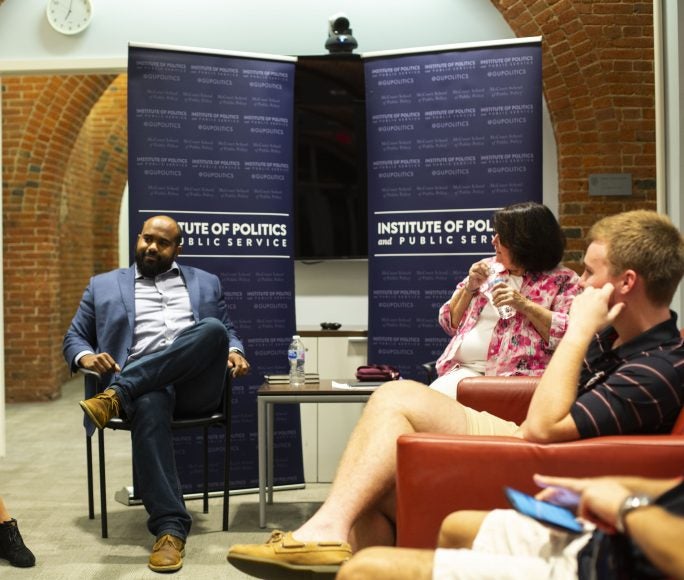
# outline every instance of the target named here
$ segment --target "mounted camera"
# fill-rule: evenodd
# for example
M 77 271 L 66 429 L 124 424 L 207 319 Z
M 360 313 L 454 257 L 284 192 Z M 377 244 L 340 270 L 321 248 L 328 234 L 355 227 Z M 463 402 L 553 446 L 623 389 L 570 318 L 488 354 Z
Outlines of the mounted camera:
M 325 43 L 325 48 L 331 53 L 351 53 L 359 45 L 353 36 L 349 20 L 344 13 L 339 13 L 329 17 L 328 37 Z

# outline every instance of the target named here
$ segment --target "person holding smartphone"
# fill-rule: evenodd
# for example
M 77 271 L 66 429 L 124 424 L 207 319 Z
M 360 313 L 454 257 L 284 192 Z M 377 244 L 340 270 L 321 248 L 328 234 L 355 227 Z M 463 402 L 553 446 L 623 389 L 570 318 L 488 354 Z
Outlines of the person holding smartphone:
M 360 551 L 341 567 L 337 576 L 338 580 L 374 579 L 413 580 L 425 579 L 442 580 L 511 580 L 613 578 L 647 579 L 684 578 L 684 552 L 681 548 L 681 539 L 684 532 L 684 484 L 682 478 L 662 479 L 622 476 L 590 478 L 570 478 L 535 475 L 535 482 L 543 488 L 536 498 L 557 505 L 571 508 L 586 525 L 583 533 L 566 532 L 513 510 L 475 511 L 455 512 L 446 518 L 441 526 L 437 550 L 373 547 Z

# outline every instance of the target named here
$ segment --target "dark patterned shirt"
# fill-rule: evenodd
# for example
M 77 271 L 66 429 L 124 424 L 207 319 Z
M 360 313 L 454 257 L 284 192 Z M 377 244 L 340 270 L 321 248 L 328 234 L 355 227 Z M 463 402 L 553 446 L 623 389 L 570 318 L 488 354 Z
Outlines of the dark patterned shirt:
M 637 433 L 670 433 L 684 402 L 684 346 L 676 321 L 676 314 L 672 311 L 670 320 L 661 323 L 615 349 L 611 348 L 618 335 L 611 326 L 596 335 L 589 348 L 583 364 L 577 398 L 570 411 L 581 438 L 609 435 Z
M 652 565 L 641 549 L 628 535 L 618 534 L 607 534 L 597 529 L 593 533 L 591 538 L 578 555 L 578 580 L 586 580 L 598 578 L 627 578 L 637 580 L 657 580 L 666 579 L 665 575 Z M 657 498 L 655 503 L 673 515 L 684 517 L 684 483 L 680 483 Z

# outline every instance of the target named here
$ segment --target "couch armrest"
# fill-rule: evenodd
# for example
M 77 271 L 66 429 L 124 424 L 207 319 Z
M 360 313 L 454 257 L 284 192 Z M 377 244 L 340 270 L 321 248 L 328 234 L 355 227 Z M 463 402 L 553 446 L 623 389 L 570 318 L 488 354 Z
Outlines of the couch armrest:
M 458 401 L 464 405 L 479 411 L 486 411 L 499 417 L 520 424 L 525 419 L 531 398 L 540 378 L 535 376 L 513 376 L 507 377 L 487 376 L 465 378 L 458 385 Z
M 398 441 L 397 472 L 397 544 L 402 547 L 434 548 L 440 524 L 446 515 L 456 510 L 467 509 L 487 510 L 499 507 L 508 507 L 502 489 L 506 484 L 532 494 L 538 491 L 532 480 L 533 473 L 570 476 L 587 476 L 627 474 L 657 477 L 673 477 L 681 475 L 684 462 L 684 436 L 663 435 L 602 437 L 565 443 L 541 445 L 510 437 L 451 436 L 432 434 L 414 434 L 400 437 Z

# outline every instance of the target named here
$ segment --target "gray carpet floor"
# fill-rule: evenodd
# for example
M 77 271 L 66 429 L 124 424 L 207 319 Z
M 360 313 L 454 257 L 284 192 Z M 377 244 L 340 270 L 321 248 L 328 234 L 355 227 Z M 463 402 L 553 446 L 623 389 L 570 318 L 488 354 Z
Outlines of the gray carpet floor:
M 146 512 L 142 506 L 127 506 L 114 501 L 114 493 L 131 483 L 130 452 L 130 437 L 128 433 L 107 431 L 106 440 L 108 491 L 109 539 L 100 538 L 99 506 L 94 520 L 88 519 L 84 435 L 81 410 L 77 403 L 82 394 L 82 380 L 74 380 L 64 385 L 61 398 L 51 402 L 13 404 L 6 407 L 7 453 L 0 461 L 0 491 L 12 516 L 17 519 L 25 542 L 37 557 L 35 568 L 21 569 L 10 566 L 6 560 L 0 560 L 0 578 L 62 580 L 86 579 L 111 580 L 164 578 L 147 569 L 147 561 L 154 539 L 146 530 Z M 308 484 L 305 489 L 275 492 L 274 504 L 267 508 L 267 530 L 258 527 L 258 494 L 231 495 L 229 533 L 221 530 L 221 498 L 211 498 L 208 514 L 202 513 L 201 501 L 189 501 L 188 506 L 194 518 L 193 529 L 187 545 L 184 568 L 171 577 L 192 579 L 249 578 L 226 563 L 226 550 L 233 543 L 263 542 L 272 529 L 294 529 L 317 509 L 330 488 L 328 484 Z M 96 506 L 100 500 L 96 492 Z

